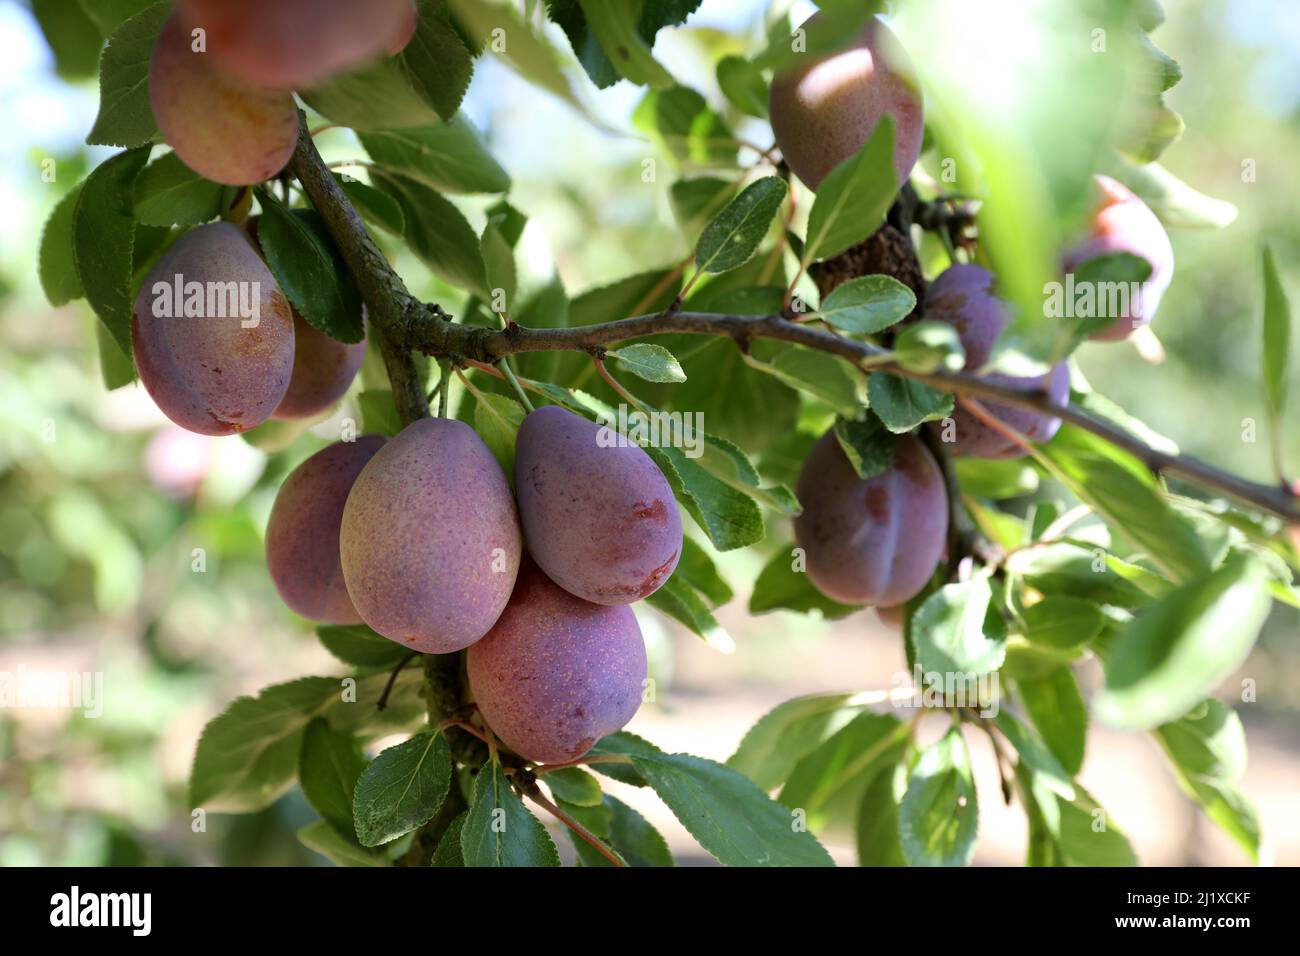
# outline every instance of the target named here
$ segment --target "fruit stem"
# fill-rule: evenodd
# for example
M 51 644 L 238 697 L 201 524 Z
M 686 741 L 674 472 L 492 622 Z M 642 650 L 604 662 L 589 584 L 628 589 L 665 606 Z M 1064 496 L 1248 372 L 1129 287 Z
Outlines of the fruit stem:
M 639 400 L 610 374 L 603 359 L 593 356 L 593 360 L 600 375 L 610 387 L 613 390 L 631 406 L 649 415 L 649 410 L 646 405 Z
M 402 658 L 393 669 L 383 690 L 376 703 L 376 709 L 381 711 L 386 708 L 388 700 L 397 678 L 403 669 L 414 659 L 419 656 L 419 652 L 413 651 Z
M 526 796 L 553 816 L 599 853 L 615 867 L 622 867 L 627 865 L 597 837 L 553 803 L 541 792 L 533 781 L 523 788 L 523 792 Z
M 516 393 L 517 396 L 527 412 L 532 412 L 534 408 L 524 389 L 516 377 L 507 358 L 501 361 L 501 366 L 504 376 Z

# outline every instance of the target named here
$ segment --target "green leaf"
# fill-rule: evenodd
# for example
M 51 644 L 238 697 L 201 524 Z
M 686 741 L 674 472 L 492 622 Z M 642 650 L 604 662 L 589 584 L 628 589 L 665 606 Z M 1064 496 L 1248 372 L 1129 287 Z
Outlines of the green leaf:
M 326 821 L 322 820 L 308 825 L 297 831 L 297 839 L 307 848 L 323 856 L 338 866 L 353 867 L 381 867 L 389 865 L 387 859 L 380 853 L 360 846 L 353 841 L 348 840 Z
M 333 243 L 322 217 L 315 210 L 301 209 L 289 210 L 265 193 L 261 193 L 263 213 L 257 229 L 258 241 L 276 281 L 302 317 L 314 327 L 337 341 L 348 343 L 360 342 L 364 335 L 361 311 L 361 296 L 354 280 Z
M 358 779 L 366 768 L 366 761 L 353 735 L 333 729 L 323 717 L 316 717 L 305 727 L 299 759 L 299 779 L 305 796 L 314 809 L 346 838 L 351 839 L 355 832 L 353 821 L 353 797 Z
M 473 801 L 461 832 L 461 840 L 466 867 L 529 866 L 560 866 L 560 860 L 555 845 L 540 822 L 524 805 L 511 788 L 498 762 L 492 761 L 480 770 L 476 782 Z
M 153 4 L 154 0 L 80 0 L 80 4 L 103 36 L 109 36 L 122 22 Z
M 780 177 L 768 176 L 753 182 L 723 208 L 702 232 L 695 251 L 695 261 L 700 271 L 708 273 L 722 273 L 739 267 L 752 257 L 765 237 L 788 192 L 788 185 Z
M 684 231 L 693 234 L 731 199 L 736 185 L 728 179 L 707 176 L 679 180 L 673 183 L 669 190 L 670 203 L 677 221 Z
M 1291 318 L 1289 304 L 1278 274 L 1272 250 L 1266 245 L 1263 251 L 1264 309 L 1262 359 L 1265 396 L 1273 424 L 1275 441 L 1281 441 L 1281 420 L 1286 403 Z M 1276 452 L 1280 459 L 1281 448 Z
M 399 58 L 389 57 L 359 70 L 336 74 L 312 89 L 298 91 L 299 97 L 310 107 L 335 124 L 359 130 L 373 130 L 424 126 L 439 121 L 439 116 L 434 108 L 413 85 L 411 76 L 404 68 Z
M 910 288 L 891 276 L 873 274 L 854 278 L 839 285 L 828 294 L 818 310 L 812 314 L 836 328 L 854 335 L 868 335 L 883 331 L 909 315 L 916 306 L 916 295 Z
M 634 766 L 697 842 L 725 866 L 834 866 L 828 853 L 807 830 L 798 828 L 797 818 L 768 797 L 744 776 L 716 762 L 689 755 L 656 753 L 632 757 Z
M 860 421 L 837 417 L 832 429 L 841 448 L 861 480 L 868 480 L 885 472 L 892 461 L 897 438 L 874 416 L 866 416 Z
M 468 810 L 461 813 L 453 819 L 440 839 L 429 864 L 434 867 L 464 867 L 465 865 L 461 839 L 465 822 L 468 816 Z
M 765 533 L 761 511 L 753 498 L 723 482 L 677 448 L 645 447 L 647 451 L 659 466 L 678 498 L 720 552 L 747 546 L 761 540 Z
M 367 222 L 377 226 L 398 237 L 404 236 L 405 222 L 401 208 L 393 198 L 372 186 L 336 172 L 333 176 L 347 195 L 350 201 Z
M 1001 666 L 1006 654 L 1005 630 L 997 610 L 991 606 L 992 592 L 988 573 L 978 573 L 967 581 L 945 585 L 925 600 L 912 617 L 910 632 L 915 649 L 917 665 L 927 672 L 945 675 L 957 674 L 976 675 L 995 671 Z
M 715 72 L 719 87 L 734 107 L 743 113 L 761 119 L 767 119 L 768 112 L 769 87 L 760 70 L 752 62 L 741 56 L 729 55 L 718 60 Z
M 1039 735 L 1023 724 L 1006 709 L 1000 709 L 993 719 L 994 723 L 1018 755 L 1021 763 L 1029 773 L 1034 785 L 1041 791 L 1054 793 L 1066 800 L 1075 800 L 1076 792 L 1071 777 Z
M 1105 617 L 1097 605 L 1084 599 L 1065 596 L 1051 596 L 1024 609 L 1022 616 L 1025 623 L 1024 636 L 1032 643 L 1059 650 L 1067 650 L 1086 644 L 1099 635 L 1105 623 Z
M 135 237 L 133 198 L 135 182 L 149 155 L 150 146 L 118 153 L 93 170 L 86 179 L 77 198 L 73 218 L 73 247 L 77 271 L 89 303 L 106 327 L 125 356 L 132 354 L 130 326 L 133 305 L 131 295 L 132 259 Z
M 484 393 L 476 401 L 474 413 L 474 428 L 497 459 L 506 475 L 513 481 L 516 437 L 526 413 L 520 404 L 511 398 L 491 393 Z
M 671 87 L 674 81 L 670 73 L 656 61 L 638 29 L 642 7 L 640 0 L 579 0 L 589 28 L 603 49 L 607 58 L 620 75 L 636 84 L 657 88 Z
M 1135 866 L 1137 861 L 1129 842 L 1121 830 L 1111 824 L 1108 813 L 1099 806 L 1088 792 L 1079 786 L 1075 800 L 1068 801 L 1058 798 L 1060 819 L 1058 840 L 1061 853 L 1069 865 L 1090 867 L 1109 866 Z
M 662 383 L 676 383 L 686 381 L 686 376 L 679 362 L 673 354 L 661 346 L 645 343 L 637 343 L 619 349 L 607 351 L 607 355 L 618 360 L 623 367 L 639 377 L 648 381 Z
M 825 403 L 838 413 L 850 417 L 856 417 L 861 408 L 857 382 L 851 366 L 841 357 L 796 345 L 789 345 L 775 350 L 766 364 L 756 360 L 751 364 L 774 375 L 791 387 L 812 395 Z
M 1081 769 L 1085 750 L 1088 721 L 1087 709 L 1072 671 L 1068 666 L 1056 667 L 1044 676 L 1032 678 L 1017 678 L 1016 685 L 1020 700 L 1027 714 L 1053 754 L 1070 776 L 1076 775 Z
M 782 20 L 769 31 L 767 48 L 753 60 L 756 67 L 779 72 L 787 68 L 807 62 L 812 58 L 837 51 L 847 47 L 884 5 L 879 0 L 848 3 L 831 2 L 820 4 L 821 9 L 815 20 L 806 21 L 793 31 L 789 30 L 789 20 Z M 797 45 L 794 40 L 797 35 L 803 41 Z
M 712 608 L 728 603 L 734 596 L 733 590 L 717 569 L 712 559 L 703 547 L 689 537 L 683 539 L 681 555 L 673 577 L 680 576 L 683 581 L 703 596 Z
M 452 21 L 445 0 L 419 0 L 418 7 L 419 18 L 416 32 L 398 57 L 409 83 L 425 102 L 429 103 L 443 120 L 450 121 L 456 113 L 468 88 L 473 72 L 473 56 Z
M 45 224 L 41 239 L 39 255 L 39 276 L 43 291 L 51 305 L 60 306 L 83 296 L 85 292 L 76 268 L 74 252 L 74 226 L 76 205 L 83 186 L 79 183 L 66 193 L 55 206 Z
M 899 188 L 898 177 L 894 164 L 895 127 L 892 115 L 883 114 L 869 140 L 854 155 L 834 168 L 821 183 L 809 216 L 803 259 L 805 263 L 837 255 L 878 230 Z
M 362 668 L 391 668 L 404 659 L 412 652 L 399 643 L 383 637 L 364 625 L 321 625 L 316 628 L 317 637 L 325 648 L 335 657 L 345 663 Z
M 97 322 L 94 327 L 101 373 L 106 389 L 112 390 L 131 383 L 137 378 L 132 357 L 123 353 L 120 347 L 104 325 Z
M 547 772 L 542 779 L 556 800 L 582 807 L 593 807 L 601 805 L 603 797 L 599 781 L 591 774 L 577 767 L 566 767 Z
M 358 394 L 357 400 L 362 416 L 362 432 L 366 434 L 377 434 L 392 437 L 402 430 L 403 425 L 395 404 L 395 399 L 391 390 L 363 390 Z
M 880 772 L 897 764 L 907 744 L 909 727 L 891 715 L 866 712 L 858 715 L 817 748 L 799 759 L 779 795 L 780 802 L 786 806 L 803 810 L 811 827 L 818 830 L 836 815 L 836 808 L 856 810 L 867 787 Z
M 578 59 L 594 84 L 601 89 L 611 86 L 624 75 L 614 64 L 588 23 L 588 17 L 580 0 L 546 0 L 549 17 L 564 30 Z M 681 24 L 699 5 L 702 0 L 646 0 L 639 4 L 639 17 L 636 22 L 639 41 L 648 46 L 653 44 L 657 33 L 661 28 Z
M 717 621 L 710 608 L 692 587 L 674 574 L 668 581 L 645 600 L 649 605 L 683 624 L 721 653 L 732 653 L 735 649 L 734 639 Z
M 937 742 L 922 750 L 899 806 L 899 831 L 903 853 L 910 866 L 964 866 L 970 862 L 978 829 L 978 803 L 966 745 L 959 730 L 954 728 Z
M 405 236 L 413 252 L 436 275 L 455 286 L 474 293 L 484 299 L 490 299 L 479 239 L 461 213 L 453 204 L 428 187 L 410 178 L 375 169 L 371 171 L 372 182 L 396 200 L 402 209 L 405 220 Z
M 163 0 L 127 19 L 110 36 L 100 58 L 99 83 L 100 91 L 98 115 L 86 141 L 91 145 L 142 146 L 152 141 L 158 134 L 150 103 L 148 89 L 148 70 L 154 46 L 164 22 L 171 11 L 171 4 Z
M 382 752 L 365 770 L 356 785 L 353 811 L 355 816 L 357 836 L 364 846 L 376 846 L 393 840 L 428 822 L 439 810 L 448 792 L 452 769 L 451 755 L 441 732 L 426 731 Z
M 362 144 L 372 159 L 386 170 L 405 176 L 439 192 L 454 193 L 503 193 L 510 189 L 511 182 L 508 174 L 491 155 L 478 132 L 466 118 L 458 114 L 449 122 L 436 125 L 358 133 Z
M 81 4 L 75 0 L 32 0 L 31 9 L 54 56 L 56 73 L 63 79 L 74 80 L 95 75 L 103 38 Z
M 631 867 L 670 867 L 675 865 L 667 843 L 654 827 L 636 810 L 614 797 L 607 795 L 602 800 L 611 813 L 608 841 Z
M 509 314 L 515 310 L 515 296 L 517 288 L 517 275 L 514 251 L 494 224 L 490 220 L 485 226 L 480 242 L 480 250 L 484 264 L 486 285 L 490 295 L 492 311 Z
M 198 175 L 183 163 L 175 153 L 167 153 L 150 164 L 141 173 L 136 183 L 134 207 L 137 220 L 143 224 L 156 226 L 195 225 L 207 222 L 221 214 L 223 187 Z
M 723 119 L 709 107 L 703 96 L 693 89 L 677 86 L 664 91 L 649 90 L 634 112 L 633 121 L 638 127 L 657 137 L 679 162 L 708 167 L 731 167 L 735 165 L 737 148 L 732 132 Z
M 839 620 L 861 609 L 856 606 L 843 605 L 824 596 L 809 580 L 805 572 L 795 570 L 795 558 L 791 544 L 779 549 L 761 571 L 755 583 L 748 608 L 750 613 L 756 615 L 775 610 L 788 610 L 803 613 L 816 610 L 827 620 Z
M 896 335 L 893 348 L 896 362 L 902 369 L 922 374 L 930 374 L 941 370 L 958 371 L 964 368 L 966 360 L 964 347 L 957 329 L 945 322 L 933 321 L 921 321 L 907 326 Z
M 314 717 L 325 716 L 335 728 L 361 733 L 367 739 L 404 729 L 424 714 L 423 702 L 413 693 L 423 678 L 417 671 L 409 670 L 398 675 L 385 710 L 379 711 L 374 707 L 390 675 L 379 673 L 359 678 L 308 677 L 268 687 L 256 697 L 240 697 L 205 727 L 196 751 L 190 779 L 190 805 L 215 812 L 252 812 L 270 805 L 290 788 L 297 772 L 303 730 Z
M 942 419 L 951 415 L 954 405 L 953 396 L 911 379 L 881 372 L 874 372 L 869 376 L 868 391 L 870 407 L 890 431 L 899 434 L 909 432 L 923 422 Z
M 1047 595 L 1059 595 L 1075 597 L 1127 607 L 1144 606 L 1151 600 L 1142 590 L 1115 572 L 1108 562 L 1106 552 L 1100 547 L 1086 548 L 1077 543 L 1059 541 L 1024 549 L 1009 557 L 1006 569 L 1022 577 L 1026 583 Z
M 1158 163 L 1148 163 L 1143 165 L 1124 164 L 1122 169 L 1116 171 L 1116 177 L 1141 198 L 1166 225 L 1176 228 L 1222 228 L 1234 222 L 1239 212 L 1233 204 L 1206 196 L 1189 186 Z
M 800 758 L 813 751 L 862 711 L 864 703 L 855 703 L 855 695 L 845 693 L 799 697 L 783 702 L 759 719 L 746 734 L 735 752 L 727 761 L 728 766 L 744 774 L 763 790 L 770 790 L 786 781 Z
M 1141 612 L 1119 634 L 1107 666 L 1107 687 L 1094 701 L 1094 711 L 1105 724 L 1122 729 L 1148 729 L 1180 717 L 1245 661 L 1271 608 L 1266 573 L 1259 563 L 1245 556 L 1234 556 L 1206 577 L 1179 588 Z
M 883 767 L 873 777 L 863 792 L 856 816 L 856 843 L 859 866 L 879 866 L 900 867 L 906 865 L 901 842 L 899 819 L 899 805 L 903 790 L 896 783 L 901 767 L 897 764 Z

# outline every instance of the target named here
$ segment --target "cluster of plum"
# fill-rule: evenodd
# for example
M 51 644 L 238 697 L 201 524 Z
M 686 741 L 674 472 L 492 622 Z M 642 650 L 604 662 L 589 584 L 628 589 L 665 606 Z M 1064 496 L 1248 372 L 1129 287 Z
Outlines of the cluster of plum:
M 796 492 L 804 510 L 795 522 L 796 539 L 805 552 L 809 577 L 824 594 L 840 602 L 889 609 L 903 604 L 922 591 L 943 555 L 948 531 L 948 500 L 942 472 L 926 445 L 914 435 L 901 437 L 889 468 L 872 479 L 861 480 L 830 432 L 813 448 L 800 476 Z M 874 19 L 850 48 L 808 62 L 775 77 L 770 91 L 770 116 L 776 139 L 789 168 L 814 190 L 829 172 L 863 146 L 884 114 L 892 115 L 896 130 L 895 165 L 900 182 L 906 182 L 920 154 L 924 135 L 922 99 L 910 66 L 896 38 L 883 23 Z M 1151 321 L 1173 274 L 1173 247 L 1155 214 L 1135 195 L 1110 177 L 1095 177 L 1102 199 L 1093 214 L 1087 235 L 1063 259 L 1066 272 L 1094 257 L 1123 252 L 1147 260 L 1152 270 L 1129 308 L 1091 336 L 1103 340 L 1122 339 Z M 925 295 L 924 319 L 946 323 L 957 331 L 970 370 L 977 371 L 989 362 L 995 342 L 1012 319 L 1007 304 L 997 296 L 995 276 L 979 265 L 956 262 L 934 280 Z M 1027 453 L 1013 433 L 1038 441 L 1049 440 L 1061 425 L 1058 417 L 988 401 L 983 407 L 1007 429 L 994 428 L 959 404 L 946 425 L 931 423 L 957 457 L 1013 459 Z M 1056 404 L 1069 398 L 1069 371 L 1064 361 L 1042 377 L 1022 378 L 983 372 L 986 380 L 1014 389 L 1046 394 Z M 814 31 L 820 13 L 803 25 Z
M 150 63 L 149 89 L 152 111 L 164 139 L 186 165 L 207 179 L 227 185 L 250 185 L 271 178 L 285 166 L 297 142 L 299 125 L 293 90 L 314 88 L 336 73 L 362 66 L 380 57 L 398 53 L 408 44 L 418 27 L 414 0 L 178 0 L 156 43 Z

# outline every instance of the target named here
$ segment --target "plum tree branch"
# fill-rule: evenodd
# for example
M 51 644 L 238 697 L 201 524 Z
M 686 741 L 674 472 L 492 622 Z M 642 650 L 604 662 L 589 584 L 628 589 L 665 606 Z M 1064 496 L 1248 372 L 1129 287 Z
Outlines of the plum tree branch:
M 290 167 L 326 223 L 359 287 L 385 358 L 400 412 L 406 421 L 428 414 L 426 396 L 410 353 L 417 352 L 462 363 L 477 362 L 492 365 L 514 353 L 553 350 L 583 351 L 599 357 L 606 347 L 637 338 L 684 333 L 730 337 L 743 350 L 753 338 L 783 341 L 839 356 L 858 366 L 864 358 L 878 361 L 885 352 L 877 346 L 793 321 L 782 314 L 752 316 L 669 310 L 580 327 L 532 329 L 513 324 L 501 331 L 452 323 L 440 307 L 415 300 L 386 259 L 316 149 L 304 125 Z M 963 371 L 919 373 L 886 361 L 872 370 L 904 376 L 950 393 L 975 397 L 1049 413 L 1098 436 L 1135 456 L 1156 474 L 1172 475 L 1231 497 L 1292 522 L 1300 523 L 1300 500 L 1287 488 L 1250 481 L 1190 456 L 1162 452 L 1119 427 L 1070 404 L 1058 404 L 1042 392 L 1019 391 Z

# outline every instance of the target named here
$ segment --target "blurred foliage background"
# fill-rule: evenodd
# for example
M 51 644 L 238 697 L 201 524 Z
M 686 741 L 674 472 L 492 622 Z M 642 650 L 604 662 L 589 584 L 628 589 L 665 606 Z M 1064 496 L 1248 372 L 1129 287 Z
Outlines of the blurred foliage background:
M 0 708 L 0 864 L 323 864 L 292 835 L 314 816 L 296 791 L 259 816 L 208 818 L 206 832 L 194 833 L 185 791 L 190 759 L 202 725 L 234 697 L 294 676 L 341 671 L 276 597 L 262 562 L 262 529 L 284 473 L 326 441 L 306 434 L 280 452 L 193 435 L 168 424 L 138 385 L 106 393 L 99 379 L 93 316 L 83 301 L 57 311 L 46 304 L 35 272 L 41 225 L 56 201 L 108 152 L 81 145 L 96 112 L 95 51 L 63 50 L 57 64 L 28 5 L 9 1 L 0 14 L 0 293 L 0 670 L 102 672 L 103 715 L 35 708 Z M 1178 268 L 1155 325 L 1168 357 L 1152 366 L 1126 346 L 1085 346 L 1079 359 L 1092 384 L 1193 454 L 1263 481 L 1270 477 L 1266 440 L 1243 442 L 1243 420 L 1261 418 L 1259 243 L 1271 241 L 1293 301 L 1300 302 L 1300 176 L 1300 6 L 1288 0 L 1166 0 L 1168 19 L 1155 38 L 1185 69 L 1168 100 L 1189 126 L 1162 161 L 1188 184 L 1237 205 L 1240 217 L 1223 231 L 1171 231 Z M 602 92 L 585 87 L 595 113 L 625 137 L 602 131 L 490 61 L 481 61 L 465 107 L 515 181 L 511 200 L 532 219 L 519 254 L 523 272 L 557 270 L 571 293 L 680 259 L 690 251 L 667 205 L 668 172 L 647 183 L 644 161 L 672 162 L 631 132 L 637 92 L 624 83 Z M 867 611 L 834 625 L 783 614 L 751 619 L 743 608 L 763 555 L 741 552 L 721 558 L 739 596 L 722 614 L 740 649 L 724 658 L 648 610 L 641 613 L 661 694 L 629 727 L 662 745 L 724 760 L 757 715 L 798 692 L 883 688 L 904 665 L 898 639 Z M 1300 783 L 1300 651 L 1295 612 L 1279 608 L 1241 676 L 1257 681 L 1258 701 L 1240 708 L 1251 742 L 1251 768 L 1245 780 L 1278 862 L 1300 863 L 1300 828 L 1292 808 Z M 1242 862 L 1240 855 L 1191 813 L 1148 741 L 1097 734 L 1081 779 L 1127 832 L 1145 863 Z M 699 89 L 721 110 L 712 66 L 723 54 L 757 49 L 766 2 L 708 0 L 685 29 L 664 31 L 655 52 L 683 83 Z M 987 797 L 977 861 L 1019 863 L 1024 845 L 1022 817 L 1001 807 L 990 757 L 977 751 L 977 773 Z M 698 851 L 661 807 L 642 805 L 688 863 Z M 435 299 L 444 291 L 405 253 L 396 264 L 415 291 Z M 360 147 L 342 131 L 320 137 L 328 160 L 358 158 Z M 740 120 L 736 134 L 766 146 L 771 133 L 760 120 Z M 1300 470 L 1300 429 L 1292 428 L 1288 462 Z M 846 862 L 853 854 L 832 839 L 829 847 Z M 796 22 L 812 8 L 795 3 Z

